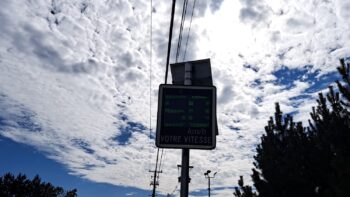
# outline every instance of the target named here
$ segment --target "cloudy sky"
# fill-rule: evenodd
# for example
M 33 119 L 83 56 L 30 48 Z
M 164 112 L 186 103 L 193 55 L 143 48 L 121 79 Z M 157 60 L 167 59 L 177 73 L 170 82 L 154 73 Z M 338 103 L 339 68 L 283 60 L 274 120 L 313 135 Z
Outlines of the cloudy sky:
M 165 67 L 171 8 L 171 0 L 154 0 L 151 8 L 151 1 L 130 0 L 0 0 L 0 146 L 8 151 L 1 151 L 0 162 L 4 171 L 19 171 L 14 167 L 19 158 L 28 157 L 29 164 L 40 174 L 49 173 L 58 169 L 71 180 L 86 180 L 90 184 L 82 186 L 81 190 L 95 187 L 99 184 L 114 185 L 122 196 L 144 196 L 151 189 L 149 185 L 151 175 L 148 171 L 154 169 L 156 150 L 153 139 L 156 123 L 158 85 L 164 82 Z M 206 182 L 203 173 L 208 169 L 219 172 L 212 183 L 215 196 L 229 196 L 240 175 L 248 177 L 251 170 L 254 151 L 268 119 L 274 112 L 274 102 L 280 102 L 283 112 L 293 114 L 297 120 L 305 121 L 319 91 L 325 91 L 328 85 L 337 79 L 336 68 L 339 58 L 350 57 L 350 0 L 281 0 L 277 1 L 257 0 L 196 0 L 186 57 L 184 57 L 185 43 L 182 44 L 179 61 L 185 61 L 210 58 L 214 84 L 217 88 L 219 134 L 216 149 L 211 151 L 191 150 L 191 164 L 195 167 L 190 171 L 192 196 L 206 196 Z M 164 150 L 158 192 L 162 194 L 172 193 L 176 194 L 178 172 L 177 165 L 181 163 L 181 150 Z M 177 0 L 171 63 L 175 62 L 175 54 L 183 1 Z M 184 41 L 187 35 L 194 0 L 189 0 L 186 20 L 184 26 Z M 28 155 L 33 153 L 42 163 L 31 161 Z M 171 83 L 171 75 L 167 82 Z

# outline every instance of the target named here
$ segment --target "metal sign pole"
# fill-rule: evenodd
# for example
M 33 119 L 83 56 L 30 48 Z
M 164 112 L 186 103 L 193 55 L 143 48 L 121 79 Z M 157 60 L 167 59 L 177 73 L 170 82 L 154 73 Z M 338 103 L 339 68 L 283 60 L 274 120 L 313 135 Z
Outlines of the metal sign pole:
M 212 177 L 208 176 L 208 197 L 210 197 L 210 189 L 211 191 L 210 184 L 210 178 Z
M 188 197 L 189 179 L 189 166 L 190 150 L 188 149 L 182 149 L 182 158 L 181 175 L 181 182 L 180 197 Z
M 190 149 L 182 149 L 182 161 L 181 176 L 181 180 L 180 197 L 188 197 L 189 185 L 189 167 L 190 153 Z M 192 85 L 192 66 L 190 63 L 186 63 L 185 66 L 185 76 L 184 85 Z

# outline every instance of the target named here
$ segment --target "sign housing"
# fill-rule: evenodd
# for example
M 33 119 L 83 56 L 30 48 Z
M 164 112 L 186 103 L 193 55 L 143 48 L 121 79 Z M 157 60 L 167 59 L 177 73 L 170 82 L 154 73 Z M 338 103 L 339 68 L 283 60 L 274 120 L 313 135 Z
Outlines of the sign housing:
M 185 64 L 189 64 L 188 63 L 192 65 L 192 71 L 191 84 L 197 86 L 213 86 L 213 82 L 212 78 L 211 67 L 210 59 L 202 59 L 200 60 L 190 61 L 171 64 L 172 82 L 173 85 L 183 85 L 185 81 Z M 215 114 L 215 132 L 217 136 L 219 134 L 218 129 L 217 118 Z
M 216 88 L 213 86 L 195 86 L 165 85 L 163 84 L 159 86 L 158 111 L 158 117 L 156 137 L 156 146 L 160 148 L 177 148 L 200 149 L 214 149 L 216 145 L 216 133 L 215 135 L 216 127 Z

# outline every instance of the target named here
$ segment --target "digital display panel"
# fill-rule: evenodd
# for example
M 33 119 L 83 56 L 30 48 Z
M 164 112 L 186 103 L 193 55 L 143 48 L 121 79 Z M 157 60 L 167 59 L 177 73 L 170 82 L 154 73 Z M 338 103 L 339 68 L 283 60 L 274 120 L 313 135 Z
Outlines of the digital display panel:
M 214 149 L 216 141 L 215 128 L 216 100 L 216 88 L 213 86 L 188 86 L 166 85 L 160 85 L 159 90 L 158 117 L 157 125 L 156 142 L 157 147 L 164 148 L 180 148 L 203 149 Z

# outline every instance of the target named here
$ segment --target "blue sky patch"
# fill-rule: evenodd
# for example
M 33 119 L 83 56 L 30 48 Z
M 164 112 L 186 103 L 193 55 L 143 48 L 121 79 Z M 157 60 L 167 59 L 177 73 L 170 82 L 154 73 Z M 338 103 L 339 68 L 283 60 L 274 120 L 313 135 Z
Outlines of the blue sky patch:
M 130 122 L 128 116 L 122 113 L 119 114 L 119 119 L 120 119 L 126 123 L 126 126 L 123 126 L 119 127 L 121 134 L 111 139 L 114 141 L 116 140 L 117 141 L 119 145 L 127 145 L 134 132 L 138 132 L 142 133 L 149 129 L 143 125 L 143 124 L 131 121 Z M 151 136 L 151 139 L 155 138 L 153 137 Z
M 296 108 L 300 106 L 300 103 L 301 105 L 304 101 L 312 99 L 312 96 L 307 94 L 301 94 L 301 95 L 290 98 L 289 100 L 292 101 L 291 104 L 294 108 Z
M 104 162 L 105 163 L 111 165 L 117 164 L 117 160 L 113 159 L 115 160 L 111 160 L 105 157 L 97 156 L 97 159 Z
M 212 178 L 211 181 L 212 182 L 211 189 L 211 195 L 215 196 L 213 195 L 217 192 L 214 191 L 227 190 L 231 190 L 233 194 L 235 187 L 213 187 L 213 186 L 215 179 L 214 177 L 214 181 Z M 191 192 L 190 191 L 190 195 L 193 196 L 207 196 L 208 194 L 208 189 L 202 189 L 197 191 Z M 203 174 L 203 178 L 205 178 L 204 176 Z M 239 178 L 238 176 L 237 180 L 238 182 L 238 178 Z
M 42 131 L 42 128 L 38 125 L 40 124 L 35 123 L 33 119 L 35 115 L 35 114 L 29 111 L 22 110 L 21 113 L 21 114 L 16 121 L 18 125 L 22 128 L 24 128 L 29 131 L 33 132 L 37 132 Z
M 287 90 L 291 89 L 295 86 L 294 83 L 295 81 L 310 82 L 314 81 L 319 72 L 319 71 L 314 72 L 310 72 L 311 67 L 313 66 L 307 65 L 302 68 L 294 69 L 287 68 L 289 67 L 282 66 L 282 68 L 272 73 L 276 78 L 275 83 L 281 85 L 285 86 Z
M 311 97 L 313 96 L 304 94 L 302 95 L 301 95 L 290 98 L 290 100 L 294 101 L 295 100 L 307 100 L 313 98 Z
M 333 86 L 335 81 L 340 79 L 340 75 L 336 71 L 325 75 L 322 75 L 319 79 L 315 80 L 311 83 L 312 85 L 304 92 L 308 93 L 312 93 L 320 91 L 324 89 L 325 89 L 332 84 L 333 84 Z
M 262 83 L 261 79 L 256 79 L 249 85 L 254 88 L 255 87 L 259 88 L 260 89 L 264 88 L 260 85 L 262 85 Z
M 95 151 L 92 149 L 91 148 L 89 144 L 80 139 L 73 139 L 72 141 L 75 146 L 79 147 L 79 148 L 84 150 L 85 152 L 89 154 L 93 154 Z
M 110 197 L 125 197 L 129 196 L 136 197 L 142 197 L 150 195 L 152 190 L 144 190 L 131 187 L 117 186 L 110 184 L 93 182 L 75 175 L 70 175 L 68 170 L 62 165 L 44 156 L 43 154 L 32 147 L 27 145 L 15 142 L 7 138 L 0 136 L 0 158 L 7 158 L 1 161 L 0 176 L 4 175 L 5 173 L 10 172 L 16 175 L 19 173 L 23 173 L 28 177 L 32 179 L 37 174 L 46 182 L 50 182 L 54 185 L 63 187 L 65 189 L 71 189 L 76 188 L 78 191 L 78 196 L 87 197 L 105 196 Z M 95 166 L 89 165 L 90 169 Z M 165 196 L 157 194 L 158 196 L 163 197 Z
M 330 85 L 340 78 L 340 77 L 337 71 L 332 72 L 324 75 L 318 76 L 320 72 L 321 71 L 317 70 L 314 72 L 310 72 L 310 69 L 314 66 L 308 65 L 307 65 L 300 69 L 291 69 L 287 67 L 284 66 L 280 69 L 272 73 L 277 79 L 275 80 L 275 84 L 277 84 L 285 86 L 287 90 L 291 89 L 291 88 L 295 87 L 294 82 L 297 81 L 306 82 L 310 84 L 311 84 L 304 92 L 304 93 L 299 96 L 291 98 L 291 100 L 303 100 L 311 98 L 311 96 L 307 94 L 318 92 L 325 89 Z
M 241 128 L 229 125 L 228 128 L 231 130 L 235 131 L 239 131 L 240 129 Z
M 24 106 L 12 100 L 8 97 L 5 95 L 0 93 L 0 112 L 1 110 L 0 117 L 0 131 L 4 131 L 8 127 L 24 129 L 24 130 L 32 132 L 38 132 L 42 131 L 42 129 L 40 125 L 35 121 L 35 118 L 36 114 L 28 109 Z M 15 108 L 16 110 L 12 110 L 12 108 Z

